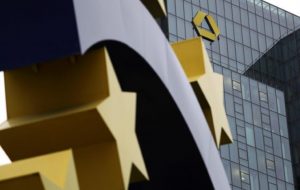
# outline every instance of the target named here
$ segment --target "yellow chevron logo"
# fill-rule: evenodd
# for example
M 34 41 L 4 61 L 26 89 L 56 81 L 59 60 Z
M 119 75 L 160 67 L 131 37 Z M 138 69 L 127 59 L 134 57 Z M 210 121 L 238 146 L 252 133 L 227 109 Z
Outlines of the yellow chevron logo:
M 211 16 L 206 13 L 199 11 L 198 11 L 193 19 L 193 24 L 199 36 L 201 36 L 206 39 L 213 42 L 214 41 L 217 39 L 220 33 L 220 31 L 215 21 L 212 16 Z M 204 20 L 206 21 L 210 29 L 210 31 L 201 27 L 201 25 Z

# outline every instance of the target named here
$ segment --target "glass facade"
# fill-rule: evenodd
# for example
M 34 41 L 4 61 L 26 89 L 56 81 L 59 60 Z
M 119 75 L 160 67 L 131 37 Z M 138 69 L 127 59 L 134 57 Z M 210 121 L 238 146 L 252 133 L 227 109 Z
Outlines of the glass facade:
M 297 183 L 296 182 L 296 187 L 300 187 L 299 185 L 300 177 L 300 166 L 299 164 L 300 160 L 299 156 L 300 152 L 300 144 L 299 140 L 300 136 L 300 132 L 299 128 L 300 124 L 300 98 L 299 100 L 300 92 L 300 67 L 299 63 L 300 59 L 300 30 L 298 30 L 281 40 L 254 64 L 250 68 L 245 74 L 250 77 L 254 78 L 284 91 L 285 93 L 285 99 L 287 110 L 288 127 L 290 132 L 292 154 L 292 158 L 295 175 Z M 281 118 L 278 123 L 281 125 L 287 125 L 285 121 L 281 121 Z M 277 104 L 279 110 L 281 110 L 284 104 Z M 285 135 L 288 131 L 282 131 Z M 284 148 L 284 154 L 286 154 L 286 150 Z M 286 148 L 289 145 L 285 145 Z
M 197 11 L 201 10 L 214 17 L 221 31 L 221 35 L 219 36 L 219 40 L 212 43 L 206 40 L 206 46 L 209 54 L 214 63 L 218 64 L 235 72 L 242 73 L 271 47 L 282 37 L 287 35 L 288 33 L 293 32 L 296 26 L 300 25 L 300 18 L 270 4 L 257 0 L 167 0 L 169 39 L 171 42 L 196 37 L 197 35 L 191 22 Z M 204 22 L 203 24 L 204 29 L 208 27 Z
M 221 146 L 220 152 L 229 181 L 233 189 L 265 190 L 282 189 L 290 190 L 294 189 L 294 185 L 288 134 L 284 94 L 278 89 L 252 79 L 243 73 L 261 57 L 283 37 L 295 30 L 296 26 L 300 24 L 300 18 L 270 4 L 257 0 L 167 0 L 168 22 L 168 35 L 170 42 L 178 41 L 198 36 L 197 35 L 191 22 L 196 13 L 200 10 L 213 16 L 221 31 L 219 39 L 214 42 L 205 41 L 209 56 L 212 61 L 215 72 L 221 73 L 224 77 L 224 99 L 226 111 L 234 140 L 234 144 Z M 209 28 L 204 22 L 202 27 Z

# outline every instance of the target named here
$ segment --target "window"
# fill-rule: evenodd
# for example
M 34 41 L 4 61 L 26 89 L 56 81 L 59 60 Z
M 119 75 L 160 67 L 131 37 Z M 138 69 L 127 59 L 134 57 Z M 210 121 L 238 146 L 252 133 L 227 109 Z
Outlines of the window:
M 238 153 L 237 143 L 236 142 L 234 143 L 229 145 L 230 153 L 230 160 L 237 163 L 239 162 Z
M 250 170 L 250 180 L 251 190 L 258 190 L 259 188 L 259 186 L 258 175 L 256 171 Z
M 258 170 L 261 172 L 266 173 L 266 167 L 265 156 L 263 151 L 257 150 L 257 156 L 258 166 Z
M 247 27 L 249 27 L 249 24 L 248 15 L 247 11 L 246 11 L 242 9 L 241 10 L 241 22 L 242 20 L 241 24 Z
M 236 139 L 236 129 L 235 118 L 228 116 L 227 117 L 230 127 L 233 138 L 234 139 Z
M 256 170 L 257 170 L 257 162 L 255 149 L 252 147 L 248 146 L 248 154 L 249 168 Z
M 265 33 L 264 26 L 264 21 L 262 17 L 258 16 L 256 16 L 257 22 L 257 26 L 258 32 L 259 32 L 263 34 Z
M 270 160 L 266 160 L 268 170 L 269 169 L 274 170 L 275 169 L 274 162 Z
M 208 3 L 209 12 L 210 11 L 216 13 L 216 4 L 215 0 L 209 0 Z
M 222 0 L 217 0 L 217 13 L 222 16 L 224 16 L 224 1 Z
M 244 27 L 242 27 L 242 31 L 243 39 L 244 44 L 250 47 L 250 38 L 249 29 L 248 29 Z
M 200 6 L 205 9 L 208 9 L 208 4 L 207 0 L 201 0 L 200 2 Z M 199 5 L 199 0 L 193 0 L 193 2 L 195 5 Z
M 276 172 L 276 176 L 278 179 L 285 180 L 285 176 L 283 166 L 283 160 L 281 158 L 275 157 L 275 164 Z
M 254 14 L 250 13 L 249 14 L 249 19 L 250 27 L 251 29 L 256 31 L 256 18 Z
M 277 184 L 278 190 L 286 190 L 285 185 L 285 183 L 283 181 L 277 180 Z
M 285 117 L 281 115 L 279 115 L 279 122 L 280 130 L 280 134 L 285 137 L 288 138 L 287 124 L 286 117 Z
M 258 89 L 257 82 L 251 79 L 250 80 L 250 88 L 251 98 L 254 103 L 259 104 Z
M 268 190 L 268 183 L 267 176 L 263 174 L 259 173 L 260 188 L 262 190 Z
M 232 171 L 231 169 L 232 175 L 232 184 L 238 187 L 241 187 L 240 175 L 240 171 L 239 166 L 238 164 L 231 163 L 231 167 Z
M 225 17 L 228 19 L 232 20 L 232 14 L 231 5 L 227 2 L 226 1 L 224 2 L 225 6 Z
M 249 11 L 254 12 L 255 12 L 254 0 L 247 0 L 248 8 Z
M 259 49 L 258 40 L 257 42 L 258 38 L 258 34 L 254 31 L 250 30 L 250 35 L 251 47 L 257 50 L 259 50 Z
M 225 37 L 226 33 L 225 21 L 223 17 L 218 16 L 218 20 L 217 23 L 218 21 L 218 26 L 220 30 L 221 35 L 224 35 Z
M 236 6 L 232 6 L 233 10 L 233 20 L 238 23 L 241 23 L 240 14 L 240 9 Z
M 278 114 L 276 113 L 271 111 L 270 114 L 270 118 L 271 122 L 272 132 L 277 133 L 275 134 L 279 134 L 279 129 Z
M 231 179 L 231 175 L 230 162 L 226 160 L 222 160 L 223 162 L 224 167 L 227 175 L 227 177 L 229 181 L 229 183 L 232 183 Z
M 282 145 L 282 150 L 283 158 L 289 160 L 291 160 L 290 155 L 290 150 L 289 143 L 288 139 L 284 138 L 281 139 Z
M 228 54 L 229 58 L 234 59 L 236 58 L 235 54 L 235 50 L 234 41 L 233 41 L 229 39 L 227 40 L 228 50 Z
M 241 76 L 242 92 L 243 99 L 249 100 L 250 102 L 250 94 L 249 83 L 249 79 L 247 77 L 243 76 Z
M 280 37 L 280 28 L 278 24 L 274 23 L 272 23 L 273 32 L 273 36 L 275 39 L 279 39 Z
M 282 91 L 276 90 L 277 100 L 278 113 L 283 114 L 281 115 L 286 115 L 285 106 L 284 95 Z
M 220 37 L 219 43 L 220 45 L 220 53 L 225 56 L 227 56 L 227 43 L 226 40 L 227 42 L 226 38 L 225 38 L 221 36 Z
M 171 34 L 177 35 L 176 22 L 176 17 L 171 15 L 168 16 L 169 31 Z
M 179 18 L 177 18 L 177 26 L 178 36 L 182 38 L 185 38 L 185 29 L 184 20 Z
M 273 142 L 274 154 L 279 157 L 282 157 L 281 144 L 280 136 L 275 134 L 272 135 L 273 139 Z
M 251 103 L 247 101 L 243 101 L 244 113 L 244 115 L 245 121 L 252 124 L 253 123 L 252 114 Z
M 260 126 L 262 125 L 261 122 L 261 114 L 259 106 L 258 106 L 254 104 L 252 104 L 253 113 L 253 117 L 254 125 L 262 127 Z
M 266 35 L 270 37 L 273 37 L 272 30 L 272 26 L 270 21 L 269 20 L 265 20 L 264 24 L 265 22 Z
M 270 110 L 275 111 L 273 112 L 277 112 L 277 107 L 276 100 L 275 89 L 270 87 L 269 86 L 267 90 L 268 92 L 269 106 Z
M 184 1 L 184 8 L 185 20 L 191 21 L 192 20 L 194 15 L 192 13 L 192 7 L 191 3 Z
M 175 4 L 174 0 L 167 0 L 167 5 L 168 7 L 167 8 L 169 13 L 171 13 L 175 15 Z
M 285 11 L 281 9 L 278 9 L 279 19 L 280 25 L 284 26 L 288 26 L 286 24 L 286 20 Z
M 237 43 L 235 43 L 236 49 L 236 55 L 237 61 L 243 63 L 244 61 L 244 57 L 243 46 L 241 44 Z
M 267 48 L 266 45 L 266 39 L 264 35 L 260 34 L 258 35 L 259 39 L 259 48 L 260 52 L 265 52 Z
M 232 94 L 232 85 L 231 74 L 230 70 L 226 69 L 223 69 L 223 73 L 224 79 L 223 78 L 224 82 L 224 88 L 225 92 L 227 92 L 231 94 Z
M 222 158 L 225 158 L 229 160 L 230 159 L 229 154 L 229 149 L 228 145 L 223 145 L 223 147 L 222 145 L 220 149 Z
M 230 39 L 234 40 L 234 35 L 233 22 L 228 20 L 226 20 L 226 25 L 227 37 Z
M 175 0 L 176 6 L 176 15 L 181 18 L 183 19 L 184 17 L 184 10 L 183 1 L 181 0 Z
M 285 178 L 286 181 L 293 184 L 293 178 L 292 167 L 291 162 L 284 160 L 284 164 Z
M 263 134 L 262 129 L 257 127 L 254 127 L 255 135 L 255 139 L 256 147 L 262 150 L 264 149 Z
M 248 145 L 255 146 L 254 135 L 253 127 L 251 125 L 247 124 L 246 125 L 246 140 Z
M 234 23 L 234 29 L 235 41 L 240 42 L 238 43 L 242 43 L 242 35 L 241 26 L 238 24 Z
M 251 49 L 245 46 L 244 47 L 244 51 L 245 59 L 245 63 L 246 65 L 250 65 L 252 62 L 252 56 Z

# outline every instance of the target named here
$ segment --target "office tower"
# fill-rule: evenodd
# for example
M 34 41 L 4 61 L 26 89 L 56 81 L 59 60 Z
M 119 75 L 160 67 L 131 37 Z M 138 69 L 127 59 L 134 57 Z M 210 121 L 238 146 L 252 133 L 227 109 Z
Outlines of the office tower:
M 299 88 L 300 90 L 299 81 L 299 35 L 300 31 L 299 29 L 280 40 L 270 49 L 253 65 L 247 70 L 246 75 L 255 79 L 256 80 L 262 81 L 267 84 L 283 91 L 285 95 L 286 109 L 287 118 L 290 137 L 291 150 L 293 167 L 294 170 L 295 182 L 296 187 L 299 187 L 299 179 L 300 175 L 299 170 L 299 136 L 300 138 L 299 129 Z M 286 122 L 282 123 L 285 125 Z
M 253 64 L 283 37 L 293 32 L 300 23 L 299 17 L 263 1 L 245 0 L 167 0 L 169 39 L 171 43 L 195 37 L 197 34 L 191 21 L 199 10 L 212 16 L 217 22 L 221 32 L 219 39 L 213 42 L 206 41 L 206 47 L 213 64 L 215 72 L 222 73 L 224 77 L 224 97 L 227 114 L 234 138 L 234 144 L 222 146 L 220 152 L 232 189 L 249 189 L 253 190 L 260 189 L 294 189 L 294 184 L 289 144 L 289 136 L 286 121 L 285 99 L 283 89 L 266 85 L 265 81 L 259 82 L 244 75 L 248 68 Z M 209 29 L 207 24 L 203 22 L 201 27 Z

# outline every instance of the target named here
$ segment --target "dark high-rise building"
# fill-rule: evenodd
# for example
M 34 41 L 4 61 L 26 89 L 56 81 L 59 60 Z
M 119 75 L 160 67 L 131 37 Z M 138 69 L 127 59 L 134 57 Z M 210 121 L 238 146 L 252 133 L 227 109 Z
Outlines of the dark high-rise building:
M 168 19 L 168 35 L 170 42 L 174 42 L 192 38 L 197 36 L 191 21 L 198 11 L 206 12 L 215 19 L 221 32 L 219 39 L 213 42 L 206 41 L 206 48 L 213 63 L 214 71 L 224 75 L 224 96 L 227 115 L 233 135 L 234 144 L 222 146 L 220 152 L 227 175 L 233 189 L 268 190 L 276 189 L 281 190 L 285 189 L 289 190 L 294 189 L 294 185 L 287 124 L 287 116 L 285 104 L 285 96 L 289 100 L 283 89 L 265 82 L 254 80 L 244 75 L 245 71 L 272 47 L 283 37 L 294 31 L 300 23 L 300 18 L 282 9 L 260 0 L 167 0 Z M 210 29 L 204 21 L 200 27 Z
M 290 139 L 292 158 L 295 177 L 295 184 L 299 189 L 300 177 L 300 167 L 299 163 L 300 159 L 299 157 L 300 151 L 300 117 L 299 119 L 300 111 L 300 102 L 299 98 L 300 92 L 300 67 L 299 63 L 300 59 L 300 30 L 298 30 L 280 40 L 277 44 L 268 51 L 253 65 L 249 69 L 246 73 L 248 76 L 265 83 L 269 85 L 279 89 L 283 91 L 285 95 L 286 109 Z

